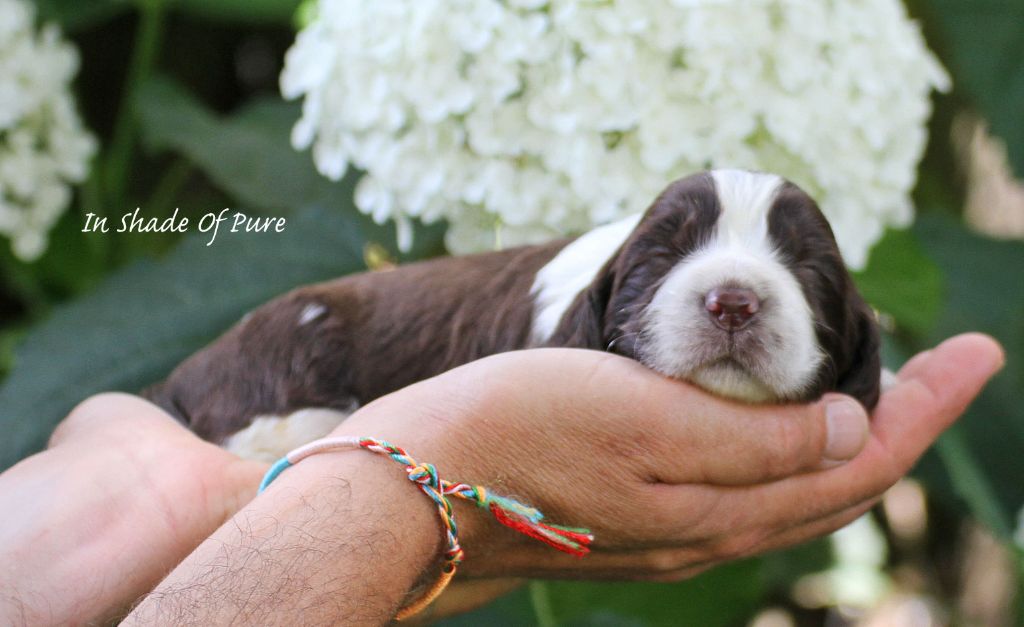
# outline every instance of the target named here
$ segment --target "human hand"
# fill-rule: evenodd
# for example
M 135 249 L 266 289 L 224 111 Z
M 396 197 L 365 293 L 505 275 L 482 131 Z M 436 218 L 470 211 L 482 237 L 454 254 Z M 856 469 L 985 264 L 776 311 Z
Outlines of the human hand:
M 899 382 L 882 396 L 869 426 L 864 410 L 852 400 L 834 394 L 808 406 L 752 407 L 712 397 L 690 386 L 667 380 L 633 362 L 603 353 L 558 349 L 510 353 L 482 360 L 405 389 L 369 405 L 340 426 L 334 434 L 379 436 L 406 448 L 417 460 L 433 462 L 446 479 L 479 484 L 537 507 L 554 523 L 591 527 L 596 537 L 591 554 L 581 561 L 507 530 L 467 507 L 457 509 L 467 559 L 460 571 L 475 577 L 560 577 L 673 580 L 689 577 L 718 563 L 791 545 L 837 530 L 866 511 L 961 413 L 1003 362 L 1002 350 L 989 337 L 971 334 L 957 337 L 911 360 L 899 373 Z M 829 408 L 846 408 L 840 417 L 828 420 Z
M 916 357 L 900 371 L 900 382 L 884 394 L 870 426 L 862 407 L 836 395 L 804 407 L 750 407 L 718 399 L 685 384 L 665 379 L 635 363 L 609 354 L 576 350 L 548 349 L 505 354 L 481 360 L 379 399 L 348 418 L 333 434 L 382 437 L 406 448 L 418 461 L 435 463 L 444 478 L 483 485 L 541 508 L 552 522 L 591 527 L 596 536 L 591 555 L 577 560 L 519 535 L 456 503 L 466 560 L 459 572 L 479 578 L 548 577 L 672 580 L 688 577 L 717 563 L 796 543 L 832 531 L 860 515 L 909 468 L 937 436 L 950 425 L 1003 362 L 1001 350 L 989 337 L 967 334 Z M 126 624 L 206 624 L 233 621 L 268 623 L 293 621 L 297 615 L 310 622 L 386 623 L 417 584 L 437 577 L 442 543 L 433 505 L 403 480 L 393 462 L 361 451 L 315 455 L 284 474 L 190 554 L 128 618 Z
M 0 510 L 6 513 L 0 529 L 0 623 L 51 624 L 85 624 L 109 619 L 150 589 L 186 555 L 252 497 L 266 465 L 241 460 L 193 435 L 159 408 L 139 398 L 123 394 L 103 394 L 88 399 L 73 410 L 52 435 L 49 449 L 25 460 L 0 475 Z

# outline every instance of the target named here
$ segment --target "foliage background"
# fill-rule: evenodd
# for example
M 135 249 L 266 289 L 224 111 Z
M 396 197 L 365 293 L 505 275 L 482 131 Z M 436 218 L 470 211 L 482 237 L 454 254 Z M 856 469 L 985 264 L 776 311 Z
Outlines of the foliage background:
M 366 247 L 372 243 L 400 261 L 443 253 L 442 227 L 418 230 L 413 252 L 398 256 L 392 228 L 373 225 L 352 207 L 353 176 L 334 184 L 315 174 L 309 155 L 292 151 L 287 139 L 299 108 L 279 97 L 276 80 L 302 8 L 297 0 L 37 0 L 41 19 L 59 23 L 83 55 L 75 90 L 87 125 L 100 137 L 102 149 L 73 206 L 54 231 L 49 252 L 38 262 L 25 265 L 0 246 L 0 367 L 6 379 L 0 389 L 0 468 L 41 447 L 53 426 L 79 399 L 105 389 L 135 390 L 160 378 L 182 358 L 211 340 L 248 309 L 296 285 L 365 269 Z M 908 552 L 893 545 L 889 562 L 922 561 L 931 580 L 925 587 L 944 607 L 954 625 L 967 622 L 957 601 L 962 530 L 967 520 L 980 520 L 1015 556 L 1017 599 L 1009 623 L 1021 621 L 1023 557 L 1011 541 L 1024 500 L 1024 333 L 1024 243 L 993 240 L 969 231 L 961 219 L 966 187 L 950 141 L 955 117 L 966 111 L 983 117 L 1005 144 L 1016 176 L 1024 176 L 1024 8 L 1020 0 L 911 0 L 909 9 L 922 22 L 928 41 L 954 77 L 955 91 L 936 98 L 930 143 L 915 192 L 919 218 L 910 230 L 888 233 L 857 280 L 869 301 L 894 321 L 885 348 L 890 366 L 954 333 L 975 329 L 997 336 L 1008 351 L 1008 365 L 958 425 L 945 435 L 914 472 L 929 494 L 929 529 L 926 543 Z M 726 566 L 686 583 L 667 585 L 535 584 L 453 624 L 550 624 L 741 625 L 767 604 L 792 607 L 800 624 L 825 624 L 825 611 L 794 608 L 788 590 L 799 575 L 828 565 L 828 545 L 823 543 Z M 227 206 L 254 215 L 286 215 L 289 225 L 283 234 L 221 236 L 208 248 L 202 235 L 81 233 L 86 212 L 117 217 L 137 206 L 150 216 L 168 216 L 177 208 L 192 220 Z

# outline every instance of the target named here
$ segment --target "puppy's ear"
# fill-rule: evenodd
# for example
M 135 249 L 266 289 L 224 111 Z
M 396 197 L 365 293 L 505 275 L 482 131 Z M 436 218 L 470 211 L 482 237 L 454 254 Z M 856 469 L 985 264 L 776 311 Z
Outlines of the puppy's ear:
M 847 327 L 849 331 L 846 339 L 849 358 L 846 369 L 839 373 L 836 390 L 858 399 L 869 411 L 874 408 L 879 399 L 881 383 L 880 344 L 880 335 L 873 311 L 851 287 L 850 302 L 854 312 L 852 321 Z
M 563 316 L 546 345 L 552 346 L 604 350 L 607 343 L 605 339 L 606 313 L 613 289 L 614 283 L 613 257 L 600 271 L 588 288 L 579 293 Z

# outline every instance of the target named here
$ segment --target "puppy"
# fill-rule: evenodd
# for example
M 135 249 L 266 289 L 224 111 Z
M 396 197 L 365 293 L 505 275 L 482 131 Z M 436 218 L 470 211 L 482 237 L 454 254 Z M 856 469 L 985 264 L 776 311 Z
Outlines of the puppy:
M 486 355 L 528 347 L 557 346 L 606 350 L 635 359 L 668 376 L 687 380 L 715 394 L 754 403 L 809 401 L 832 389 L 854 396 L 870 410 L 879 397 L 879 337 L 873 315 L 849 277 L 828 224 L 811 196 L 776 175 L 718 169 L 672 182 L 645 213 L 594 229 L 580 238 L 469 256 L 444 258 L 299 288 L 251 312 L 222 337 L 184 362 L 147 395 L 199 434 L 246 457 L 273 460 L 291 448 L 324 435 L 358 407 L 382 395 Z

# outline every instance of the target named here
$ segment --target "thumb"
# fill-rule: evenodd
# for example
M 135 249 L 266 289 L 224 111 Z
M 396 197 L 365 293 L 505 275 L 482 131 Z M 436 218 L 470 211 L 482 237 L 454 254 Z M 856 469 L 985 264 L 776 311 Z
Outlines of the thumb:
M 967 333 L 949 339 L 933 349 L 914 357 L 899 371 L 897 383 L 883 395 L 875 412 L 874 429 L 876 436 L 893 454 L 900 467 L 908 469 L 932 442 L 960 416 L 985 385 L 1005 364 L 1005 355 L 1001 346 L 991 337 L 977 333 Z
M 693 482 L 696 476 L 700 483 L 731 486 L 758 484 L 776 480 L 800 473 L 835 466 L 854 458 L 863 448 L 869 437 L 868 414 L 859 402 L 845 395 L 829 394 L 813 404 L 798 406 L 757 406 L 743 405 L 707 396 L 682 419 L 681 432 L 673 441 L 678 448 L 671 453 L 677 461 L 668 473 L 658 473 L 660 478 L 671 483 Z

